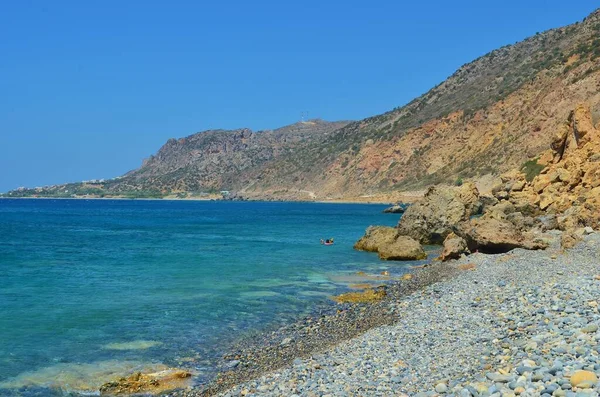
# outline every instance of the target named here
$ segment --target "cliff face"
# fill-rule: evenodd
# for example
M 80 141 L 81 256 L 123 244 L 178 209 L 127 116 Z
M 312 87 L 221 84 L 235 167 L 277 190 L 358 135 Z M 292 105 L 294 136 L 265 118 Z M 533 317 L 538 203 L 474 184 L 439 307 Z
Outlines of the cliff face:
M 243 175 L 251 170 L 290 152 L 307 141 L 314 139 L 321 139 L 335 130 L 345 126 L 348 122 L 328 122 L 321 120 L 312 120 L 305 122 L 301 122 L 274 130 L 254 132 L 248 129 L 203 131 L 181 139 L 171 139 L 154 155 L 144 161 L 142 167 L 129 173 L 114 183 L 110 183 L 106 186 L 113 192 L 143 190 L 158 190 L 164 193 L 183 192 L 195 192 L 211 190 L 230 189 L 235 181 L 243 179 Z

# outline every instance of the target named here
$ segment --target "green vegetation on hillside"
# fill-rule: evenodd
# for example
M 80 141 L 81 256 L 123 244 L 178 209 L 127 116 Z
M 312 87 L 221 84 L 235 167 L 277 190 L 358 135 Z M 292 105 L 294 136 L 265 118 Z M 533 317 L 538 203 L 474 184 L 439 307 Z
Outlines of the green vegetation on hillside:
M 535 158 L 535 159 L 527 161 L 522 165 L 521 170 L 525 175 L 527 181 L 531 181 L 546 167 L 542 166 L 544 165 L 538 164 L 538 158 Z

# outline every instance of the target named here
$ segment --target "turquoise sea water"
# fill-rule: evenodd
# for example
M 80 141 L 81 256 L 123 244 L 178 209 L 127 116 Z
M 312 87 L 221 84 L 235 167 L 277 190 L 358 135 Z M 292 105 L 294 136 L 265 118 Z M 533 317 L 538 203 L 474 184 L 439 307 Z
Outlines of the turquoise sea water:
M 210 371 L 212 361 L 230 341 L 250 331 L 291 321 L 300 315 L 308 313 L 315 304 L 326 304 L 329 296 L 346 290 L 342 276 L 362 271 L 375 274 L 388 269 L 392 275 L 406 272 L 407 264 L 380 261 L 375 254 L 353 251 L 352 246 L 370 224 L 395 225 L 399 215 L 380 213 L 384 206 L 347 204 L 96 200 L 0 200 L 0 394 L 33 395 L 62 394 L 69 391 L 93 392 L 101 383 L 115 374 L 139 369 L 158 368 L 162 365 L 183 366 L 194 369 L 200 378 Z M 319 244 L 320 238 L 335 237 L 335 245 L 326 247 Z

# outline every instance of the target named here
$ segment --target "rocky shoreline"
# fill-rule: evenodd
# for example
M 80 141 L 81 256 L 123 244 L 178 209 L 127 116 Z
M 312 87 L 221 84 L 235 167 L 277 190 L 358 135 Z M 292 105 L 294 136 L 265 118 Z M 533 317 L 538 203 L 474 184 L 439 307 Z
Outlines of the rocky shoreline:
M 324 351 L 343 341 L 352 339 L 375 327 L 393 324 L 396 320 L 395 311 L 390 308 L 390 302 L 395 302 L 429 285 L 449 278 L 457 273 L 457 269 L 442 263 L 436 263 L 425 266 L 415 267 L 414 272 L 406 275 L 402 279 L 377 288 L 383 293 L 367 304 L 341 303 L 334 305 L 325 305 L 315 310 L 314 314 L 301 319 L 284 327 L 272 330 L 267 330 L 240 340 L 237 344 L 227 349 L 230 353 L 224 356 L 221 368 L 217 375 L 209 384 L 200 386 L 190 390 L 177 392 L 175 396 L 184 397 L 217 395 L 238 384 L 258 377 L 266 373 L 292 364 L 296 359 Z
M 398 283 L 381 288 L 367 290 L 363 296 L 353 293 L 338 297 L 337 302 L 346 304 L 334 312 L 306 320 L 243 345 L 227 358 L 226 369 L 208 387 L 181 394 L 187 396 L 214 395 L 240 383 L 224 395 L 295 395 L 318 396 L 423 394 L 428 395 L 447 394 L 465 396 L 510 395 L 597 395 L 600 347 L 598 303 L 594 298 L 600 291 L 600 285 L 593 277 L 599 273 L 600 239 L 594 231 L 600 229 L 600 127 L 594 126 L 590 106 L 580 103 L 569 115 L 554 137 L 550 149 L 526 167 L 503 174 L 489 196 L 481 194 L 473 182 L 429 187 L 422 199 L 407 208 L 396 227 L 371 226 L 355 245 L 355 249 L 377 252 L 382 260 L 420 260 L 426 256 L 421 244 L 444 245 L 440 261 Z
M 549 232 L 550 247 L 543 251 L 515 250 L 509 253 L 494 255 L 478 253 L 418 270 L 411 279 L 389 286 L 387 298 L 375 304 L 340 306 L 337 315 L 317 319 L 315 324 L 301 324 L 264 337 L 265 349 L 247 348 L 230 357 L 231 368 L 222 373 L 210 387 L 179 392 L 178 396 L 220 395 L 225 396 L 349 396 L 360 395 L 393 396 L 402 395 L 510 396 L 514 395 L 597 396 L 600 389 L 600 343 L 598 301 L 600 297 L 600 234 L 594 233 L 583 237 L 583 241 L 566 252 L 560 248 L 560 231 Z M 300 329 L 315 330 L 301 335 Z

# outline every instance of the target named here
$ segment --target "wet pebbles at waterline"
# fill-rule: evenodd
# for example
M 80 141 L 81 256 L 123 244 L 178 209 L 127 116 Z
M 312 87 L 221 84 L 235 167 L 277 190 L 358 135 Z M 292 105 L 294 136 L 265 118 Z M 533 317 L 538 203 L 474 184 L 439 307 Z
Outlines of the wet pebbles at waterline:
M 475 254 L 448 266 L 474 264 L 451 279 L 431 285 L 400 300 L 387 302 L 397 317 L 396 324 L 371 329 L 359 337 L 339 344 L 326 352 L 294 360 L 292 365 L 242 384 L 221 395 L 226 396 L 394 396 L 406 394 L 420 396 L 450 395 L 461 396 L 597 396 L 600 389 L 600 315 L 597 307 L 600 302 L 600 234 L 594 233 L 571 251 L 560 252 L 555 244 L 545 251 L 518 250 L 500 255 Z

